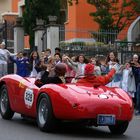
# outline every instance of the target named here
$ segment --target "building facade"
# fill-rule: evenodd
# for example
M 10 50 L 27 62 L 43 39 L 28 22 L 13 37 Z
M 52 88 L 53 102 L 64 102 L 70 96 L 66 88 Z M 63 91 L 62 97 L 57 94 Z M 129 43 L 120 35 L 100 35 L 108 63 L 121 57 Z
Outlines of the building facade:
M 96 11 L 96 9 L 94 6 L 87 3 L 87 0 L 77 0 L 80 1 L 76 5 L 75 1 L 71 7 L 68 3 L 68 0 L 61 0 L 61 23 L 64 23 L 65 29 L 65 40 L 78 41 L 95 41 L 93 37 L 93 32 L 94 32 L 98 31 L 99 27 L 99 26 L 89 14 L 92 12 Z M 25 4 L 25 0 L 1 0 L 0 3 L 0 21 L 5 20 L 10 23 L 14 23 L 16 20 L 17 16 L 22 17 Z M 128 41 L 136 41 L 139 39 L 140 33 L 139 31 L 140 27 L 140 23 L 139 25 L 140 19 L 140 15 L 135 15 L 135 16 L 134 20 L 129 23 L 119 34 L 117 39 L 122 40 L 126 38 L 128 38 Z M 117 0 L 117 5 L 120 5 L 120 7 L 122 2 L 121 0 Z M 28 38 L 30 37 L 25 37 L 25 44 L 28 44 Z M 131 7 L 130 7 L 126 10 L 131 10 Z M 125 21 L 126 20 L 122 21 L 125 22 Z
M 93 17 L 90 16 L 90 13 L 96 11 L 96 9 L 94 6 L 87 3 L 87 0 L 78 0 L 78 4 L 77 5 L 74 1 L 72 6 L 68 5 L 68 15 L 67 20 L 65 23 L 65 28 L 67 31 L 65 34 L 66 40 L 72 40 L 76 41 L 83 40 L 84 42 L 84 38 L 91 39 L 93 38 L 91 34 L 93 33 L 89 33 L 90 31 L 93 32 L 93 31 L 95 32 L 99 30 L 99 26 L 97 22 L 94 21 Z M 127 38 L 129 38 L 129 41 L 136 41 L 140 35 L 140 31 L 137 30 L 140 29 L 140 23 L 139 25 L 140 20 L 139 19 L 140 15 L 134 15 L 133 18 L 134 19 L 130 21 L 125 28 L 121 31 L 117 37 L 118 40 L 123 40 Z M 110 0 L 112 3 L 113 4 L 121 9 L 121 6 L 123 1 L 119 0 L 115 1 Z M 129 11 L 132 10 L 132 7 L 127 7 L 125 10 Z M 130 31 L 130 26 L 132 29 L 131 25 L 134 24 L 135 21 L 135 25 L 133 25 L 133 30 Z M 122 21 L 123 22 L 128 22 L 128 20 L 124 18 Z M 135 31 L 137 31 L 137 35 L 134 37 L 130 37 L 135 34 Z M 129 33 L 132 32 L 134 33 Z

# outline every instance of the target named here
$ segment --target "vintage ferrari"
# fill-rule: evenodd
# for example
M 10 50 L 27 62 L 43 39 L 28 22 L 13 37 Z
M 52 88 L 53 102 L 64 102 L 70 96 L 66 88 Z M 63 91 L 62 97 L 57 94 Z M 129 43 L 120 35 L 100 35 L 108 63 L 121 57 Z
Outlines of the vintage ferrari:
M 126 92 L 119 88 L 111 88 L 104 86 L 95 86 L 91 84 L 73 84 L 69 83 L 65 84 L 47 84 L 40 87 L 36 84 L 34 78 L 24 78 L 14 74 L 11 75 L 6 75 L 0 79 L 0 111 L 2 118 L 7 120 L 12 119 L 15 112 L 16 112 L 24 116 L 36 119 L 39 128 L 43 131 L 49 132 L 55 129 L 58 121 L 78 121 L 86 125 L 95 126 L 108 126 L 111 132 L 111 133 L 120 135 L 124 133 L 128 127 L 129 123 L 133 116 L 133 110 L 134 112 L 132 100 Z

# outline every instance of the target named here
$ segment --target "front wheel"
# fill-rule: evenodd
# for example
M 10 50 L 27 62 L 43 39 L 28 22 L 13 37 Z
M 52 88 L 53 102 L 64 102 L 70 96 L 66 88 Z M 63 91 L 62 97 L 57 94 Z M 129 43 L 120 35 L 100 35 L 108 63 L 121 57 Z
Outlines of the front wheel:
M 37 122 L 38 126 L 42 132 L 43 131 L 50 132 L 54 130 L 56 126 L 56 120 L 54 116 L 51 102 L 49 96 L 47 94 L 44 94 L 40 95 L 38 102 L 37 109 Z
M 8 120 L 12 119 L 12 118 L 14 114 L 14 113 L 11 109 L 9 101 L 8 92 L 6 86 L 7 85 L 3 85 L 0 90 L 0 111 L 2 118 Z
M 112 134 L 122 135 L 126 130 L 128 128 L 129 122 L 127 121 L 123 122 L 119 122 L 115 125 L 109 126 L 109 128 Z

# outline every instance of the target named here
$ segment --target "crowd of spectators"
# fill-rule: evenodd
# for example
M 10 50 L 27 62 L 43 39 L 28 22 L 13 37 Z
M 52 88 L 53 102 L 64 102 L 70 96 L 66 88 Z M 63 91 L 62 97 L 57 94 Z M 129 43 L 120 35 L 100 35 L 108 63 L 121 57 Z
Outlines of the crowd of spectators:
M 127 60 L 125 64 L 120 64 L 119 60 L 117 56 L 118 55 L 111 51 L 105 59 L 100 59 L 100 58 L 96 56 L 89 58 L 82 54 L 80 54 L 77 56 L 69 56 L 69 54 L 62 54 L 60 48 L 56 48 L 55 50 L 55 54 L 53 55 L 51 54 L 51 50 L 49 49 L 44 50 L 46 51 L 42 51 L 40 55 L 39 55 L 37 51 L 32 51 L 29 57 L 27 54 L 28 53 L 20 52 L 17 54 L 13 54 L 4 48 L 5 43 L 1 43 L 3 44 L 0 44 L 0 77 L 1 77 L 7 74 L 7 69 L 6 71 L 7 64 L 9 60 L 14 63 L 16 64 L 16 74 L 21 76 L 24 77 L 32 77 L 38 79 L 42 79 L 46 81 L 45 77 L 52 77 L 57 73 L 54 73 L 55 66 L 60 63 L 64 64 L 66 69 L 65 76 L 65 81 L 62 77 L 60 81 L 67 82 L 75 82 L 74 78 L 85 74 L 85 70 L 86 64 L 90 64 L 94 66 L 93 76 L 94 75 L 98 75 L 96 76 L 104 75 L 110 72 L 110 71 L 115 64 L 116 68 L 116 72 L 111 82 L 108 83 L 107 86 L 112 87 L 119 87 L 126 91 L 133 99 L 136 109 L 136 114 L 140 116 L 140 59 L 139 55 L 135 54 L 133 55 L 132 60 Z M 64 72 L 60 72 L 58 67 L 57 72 L 60 76 Z

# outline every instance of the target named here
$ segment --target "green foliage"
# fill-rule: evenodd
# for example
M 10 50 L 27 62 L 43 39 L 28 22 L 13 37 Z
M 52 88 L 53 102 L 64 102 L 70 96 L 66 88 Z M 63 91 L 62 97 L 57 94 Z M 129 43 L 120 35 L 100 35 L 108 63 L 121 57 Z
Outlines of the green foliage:
M 36 19 L 41 19 L 45 21 L 47 25 L 48 23 L 48 17 L 49 15 L 56 16 L 59 18 L 60 12 L 60 0 L 25 0 L 25 10 L 23 15 L 24 27 L 26 34 L 30 35 L 30 43 L 31 47 L 34 47 L 34 30 L 33 30 L 36 26 Z
M 134 7 L 134 11 L 138 14 L 140 14 L 140 0 L 131 0 L 131 2 L 132 2 L 134 6 L 132 7 Z
M 34 13 L 37 18 L 45 20 L 47 23 L 48 21 L 48 15 L 57 16 L 59 17 L 60 7 L 60 0 L 32 0 L 32 7 L 33 9 L 31 10 L 34 10 Z
M 35 28 L 36 20 L 36 18 L 34 14 L 33 10 L 31 10 L 32 6 L 32 2 L 33 0 L 28 1 L 30 0 L 25 0 L 25 10 L 23 14 L 23 21 L 24 29 L 26 34 L 30 35 L 30 45 L 32 50 L 34 48 L 32 48 L 34 45 L 34 33 L 33 29 Z
M 114 51 L 115 49 L 115 45 L 111 44 L 106 44 L 102 42 L 82 42 L 84 41 L 78 42 L 67 42 L 63 41 L 65 42 L 60 42 L 59 46 L 65 53 L 69 53 L 69 55 L 72 51 L 74 54 L 72 55 L 76 55 L 77 51 L 79 52 L 80 51 L 81 53 L 85 53 L 87 56 L 87 52 L 92 53 L 94 52 L 96 54 L 97 51 L 98 53 L 101 52 Z

